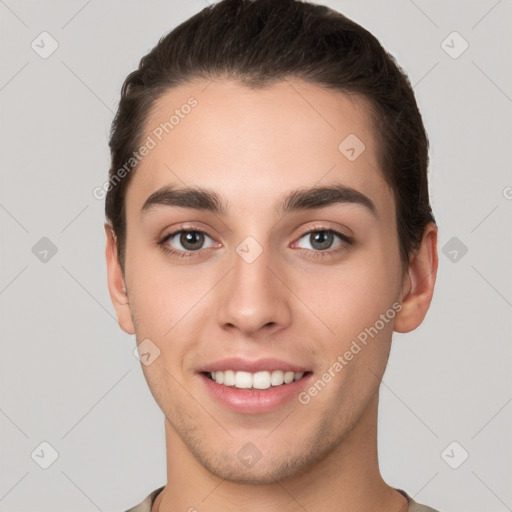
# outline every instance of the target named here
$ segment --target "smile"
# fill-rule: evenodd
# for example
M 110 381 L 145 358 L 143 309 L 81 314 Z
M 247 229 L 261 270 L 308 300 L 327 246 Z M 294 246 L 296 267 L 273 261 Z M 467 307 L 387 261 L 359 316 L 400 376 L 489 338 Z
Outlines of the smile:
M 260 371 L 253 373 L 245 371 L 226 370 L 211 372 L 207 375 L 218 384 L 239 389 L 252 389 L 263 390 L 279 386 L 285 385 L 303 378 L 304 372 L 296 372 L 279 370 L 269 371 Z

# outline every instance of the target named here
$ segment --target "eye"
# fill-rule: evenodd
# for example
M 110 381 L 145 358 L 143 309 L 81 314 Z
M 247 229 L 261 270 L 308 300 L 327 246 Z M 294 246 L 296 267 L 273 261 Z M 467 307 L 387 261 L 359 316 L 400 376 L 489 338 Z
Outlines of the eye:
M 328 249 L 332 249 L 337 237 L 340 241 L 334 247 L 335 251 L 328 251 L 331 252 L 338 252 L 339 249 L 343 250 L 348 248 L 348 246 L 352 244 L 352 239 L 349 237 L 332 229 L 324 228 L 315 228 L 317 229 L 307 231 L 298 240 L 306 239 L 306 244 L 310 247 L 298 247 L 301 248 L 310 249 L 314 251 L 327 252 Z M 296 242 L 292 245 L 296 245 L 300 242 Z
M 214 241 L 203 231 L 194 229 L 194 230 L 181 229 L 181 230 L 173 232 L 165 236 L 159 243 L 164 251 L 180 256 L 186 257 L 193 256 L 193 253 L 205 248 L 214 246 L 213 243 L 204 248 L 205 239 L 209 239 L 212 243 Z
M 329 228 L 317 227 L 302 234 L 298 241 L 293 243 L 290 247 L 298 247 L 300 249 L 306 249 L 314 257 L 326 257 L 335 255 L 340 252 L 347 250 L 353 243 L 352 238 L 337 231 Z M 199 256 L 201 250 L 221 245 L 216 242 L 204 231 L 197 229 L 189 229 L 181 228 L 181 229 L 168 234 L 159 241 L 158 245 L 166 252 L 178 257 L 192 257 Z M 310 247 L 301 247 L 299 244 L 303 238 Z M 204 244 L 206 240 L 210 241 L 206 248 Z M 338 244 L 332 247 L 338 237 Z

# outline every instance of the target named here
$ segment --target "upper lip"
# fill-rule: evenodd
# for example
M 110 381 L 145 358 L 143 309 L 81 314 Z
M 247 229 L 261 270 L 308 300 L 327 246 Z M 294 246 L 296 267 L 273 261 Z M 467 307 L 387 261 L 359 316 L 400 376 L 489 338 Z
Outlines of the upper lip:
M 240 358 L 225 358 L 227 359 L 218 360 L 206 365 L 198 370 L 200 372 L 211 372 L 231 370 L 236 371 L 244 371 L 254 373 L 261 371 L 276 371 L 274 370 L 290 371 L 296 373 L 309 371 L 305 367 L 281 360 L 273 358 L 265 358 L 256 360 L 252 360 Z

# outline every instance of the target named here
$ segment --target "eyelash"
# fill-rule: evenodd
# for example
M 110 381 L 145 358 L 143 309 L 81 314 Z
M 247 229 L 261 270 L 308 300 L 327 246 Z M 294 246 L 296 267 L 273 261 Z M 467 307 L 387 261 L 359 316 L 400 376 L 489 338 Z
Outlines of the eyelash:
M 354 242 L 352 238 L 333 229 L 322 227 L 316 227 L 301 234 L 298 239 L 299 240 L 308 234 L 322 232 L 331 233 L 339 237 L 343 242 L 341 246 L 331 252 L 318 250 L 302 249 L 312 253 L 312 258 L 322 258 L 334 256 L 341 252 L 348 250 L 352 246 Z M 158 243 L 162 250 L 165 252 L 181 258 L 187 258 L 194 257 L 202 250 L 192 251 L 180 251 L 170 248 L 165 245 L 168 240 L 181 233 L 198 233 L 203 234 L 211 238 L 208 233 L 202 230 L 194 228 L 181 226 L 181 229 L 172 232 L 164 236 Z

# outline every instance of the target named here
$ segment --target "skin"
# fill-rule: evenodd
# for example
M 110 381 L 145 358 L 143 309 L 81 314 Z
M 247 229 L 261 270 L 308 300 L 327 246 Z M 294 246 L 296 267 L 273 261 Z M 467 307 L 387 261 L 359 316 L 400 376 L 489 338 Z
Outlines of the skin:
M 122 331 L 136 335 L 138 344 L 148 337 L 160 350 L 160 356 L 142 369 L 152 393 L 165 416 L 168 482 L 153 506 L 153 511 L 166 512 L 195 508 L 199 511 L 316 511 L 335 510 L 400 512 L 408 510 L 405 498 L 382 480 L 377 459 L 377 413 L 380 382 L 388 359 L 393 331 L 410 332 L 421 324 L 430 306 L 437 272 L 437 229 L 434 223 L 426 227 L 421 245 L 405 267 L 400 262 L 393 193 L 380 173 L 373 130 L 364 98 L 325 90 L 296 79 L 253 90 L 231 80 L 221 79 L 211 82 L 191 82 L 169 91 L 160 99 L 144 127 L 144 138 L 192 95 L 199 105 L 141 161 L 128 187 L 126 197 L 127 232 L 125 273 L 118 262 L 115 236 L 106 223 L 108 286 Z M 196 368 L 224 357 L 239 356 L 251 359 L 273 357 L 306 366 L 319 378 L 345 352 L 359 333 L 376 322 L 396 302 L 403 309 L 305 406 L 294 399 L 271 413 L 251 415 L 232 412 L 213 400 L 203 387 Z M 362 192 L 376 204 L 377 217 L 358 204 L 338 204 L 276 216 L 274 207 L 288 192 L 297 188 L 341 183 Z M 139 210 L 151 193 L 168 184 L 210 187 L 229 205 L 228 215 L 170 206 L 156 207 L 142 217 Z M 189 259 L 166 254 L 157 242 L 165 235 L 179 230 L 184 221 L 207 233 L 203 248 Z M 318 226 L 354 236 L 353 246 L 334 236 L 330 257 L 313 258 L 323 252 L 305 232 Z M 353 163 L 337 149 L 348 134 L 356 134 L 367 148 Z M 250 234 L 261 246 L 264 252 L 249 265 L 234 249 Z M 249 441 L 263 454 L 256 464 L 247 468 L 236 454 Z M 186 253 L 178 236 L 166 245 Z

